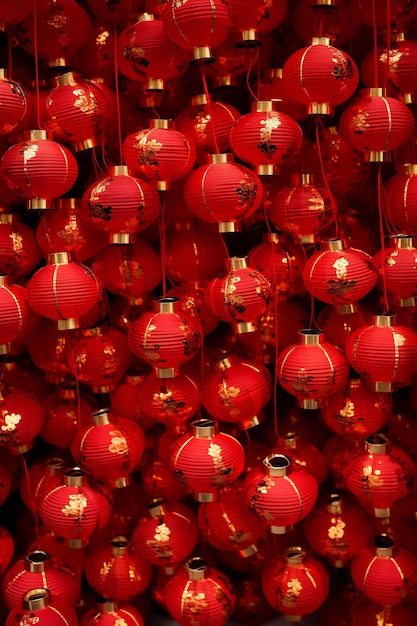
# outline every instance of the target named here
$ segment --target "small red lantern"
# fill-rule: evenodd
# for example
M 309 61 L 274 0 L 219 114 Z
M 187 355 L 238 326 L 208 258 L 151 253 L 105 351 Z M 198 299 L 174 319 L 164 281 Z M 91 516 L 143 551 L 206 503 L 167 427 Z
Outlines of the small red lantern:
M 131 326 L 129 330 L 129 344 L 131 351 L 144 361 L 152 365 L 157 376 L 161 378 L 171 378 L 177 375 L 179 366 L 185 363 L 195 355 L 201 345 L 202 335 L 198 322 L 193 316 L 179 311 L 179 300 L 175 298 L 162 297 L 154 301 L 154 312 L 147 312 L 140 316 Z
M 169 613 L 176 621 L 185 626 L 191 626 L 195 624 L 206 624 L 212 626 L 223 626 L 231 616 L 234 608 L 235 598 L 230 580 L 220 571 L 212 567 L 202 558 L 195 556 L 190 559 L 171 579 L 167 584 L 165 590 L 165 606 Z
M 388 518 L 390 514 L 390 509 L 396 501 L 407 496 L 412 492 L 415 482 L 415 463 L 407 453 L 397 446 L 392 445 L 385 435 L 381 433 L 365 439 L 365 452 L 355 458 L 345 469 L 345 478 L 348 489 L 360 500 L 361 504 L 377 518 Z
M 72 362 L 71 355 L 71 351 L 75 343 L 75 339 L 73 335 L 65 331 L 58 331 L 55 321 L 44 318 L 38 328 L 31 336 L 28 341 L 28 351 L 32 361 L 39 370 L 45 374 L 45 378 L 49 383 L 58 384 L 64 381 L 74 380 L 75 375 L 75 369 Z
M 279 111 L 293 118 L 297 122 L 302 121 L 306 116 L 306 108 L 295 101 L 287 91 L 282 78 L 282 67 L 269 67 L 264 70 L 262 80 L 254 86 L 254 92 L 259 94 L 259 99 L 263 101 L 270 100 L 274 100 L 279 102 Z
M 275 175 L 278 171 L 279 165 L 293 159 L 301 150 L 303 138 L 301 127 L 289 116 L 276 110 L 278 106 L 272 101 L 257 101 L 252 104 L 252 111 L 238 119 L 232 128 L 230 138 L 230 144 L 233 151 L 239 158 L 255 167 L 258 175 Z
M 326 37 L 313 37 L 310 46 L 300 49 L 289 57 L 283 68 L 283 80 L 287 91 L 296 100 L 302 104 L 307 105 L 307 114 L 318 115 L 333 115 L 335 106 L 348 100 L 355 93 L 359 79 L 359 72 L 353 59 L 345 52 L 336 48 L 330 44 L 330 39 Z
M 291 530 L 293 525 L 305 518 L 312 510 L 316 501 L 318 492 L 318 484 L 315 478 L 301 465 L 292 462 L 291 458 L 281 453 L 274 452 L 263 459 L 262 467 L 256 468 L 249 474 L 242 488 L 245 503 L 250 509 L 268 524 L 270 532 L 274 534 L 284 534 Z
M 54 209 L 54 200 L 68 192 L 74 184 L 78 175 L 78 165 L 72 153 L 62 145 L 49 139 L 46 130 L 30 130 L 29 139 L 20 143 L 12 145 L 3 156 L 0 165 L 0 173 L 3 177 L 8 187 L 15 191 L 21 197 L 27 201 L 27 209 Z
M 73 57 L 73 66 L 84 76 L 100 77 L 100 79 L 113 79 L 115 68 L 114 50 L 115 38 L 115 31 L 109 28 L 109 24 L 105 20 L 99 19 L 94 19 L 92 24 L 93 28 L 93 32 L 84 46 L 77 51 Z
M 229 88 L 238 87 L 239 78 L 247 73 L 251 62 L 251 57 L 244 48 L 235 47 L 235 39 L 233 31 L 220 45 L 216 46 L 216 59 L 204 68 L 207 74 L 213 82 L 214 88 L 220 88 L 224 87 Z
M 377 391 L 389 392 L 397 389 L 402 386 L 407 386 L 416 372 L 417 362 L 417 335 L 407 327 L 397 324 L 397 315 L 373 315 L 371 323 L 361 327 L 351 334 L 346 345 L 346 354 L 352 367 L 369 382 L 372 388 Z
M 36 624 L 43 626 L 78 626 L 78 618 L 71 604 L 58 597 L 52 598 L 49 590 L 44 587 L 28 590 L 20 600 L 18 605 L 14 607 L 9 614 L 4 626 L 18 626 Z
M 61 457 L 50 457 L 40 462 L 33 464 L 28 471 L 28 475 L 22 478 L 20 485 L 20 495 L 27 508 L 32 511 L 37 511 L 45 495 L 62 484 L 62 476 L 67 466 L 66 462 Z
M 118 624 L 129 626 L 144 626 L 144 621 L 138 610 L 131 604 L 127 602 L 119 602 L 112 600 L 107 600 L 99 603 L 82 615 L 80 622 L 80 626 L 118 626 Z
M 319 449 L 312 444 L 305 440 L 303 436 L 299 432 L 289 431 L 279 437 L 273 447 L 273 453 L 281 453 L 290 457 L 293 463 L 300 465 L 313 475 L 319 484 L 323 483 L 326 478 L 327 472 L 325 459 Z
M 366 324 L 366 316 L 355 302 L 348 305 L 343 305 L 333 306 L 329 305 L 321 310 L 316 319 L 316 324 L 325 333 L 327 340 L 345 352 L 347 342 L 352 333 Z
M 286 549 L 285 554 L 274 559 L 265 567 L 262 576 L 262 587 L 266 598 L 271 605 L 286 617 L 288 621 L 299 621 L 304 617 L 317 610 L 323 603 L 327 597 L 329 590 L 329 577 L 325 568 L 319 560 L 307 554 L 305 550 L 299 546 L 293 546 Z
M 374 536 L 373 546 L 353 558 L 350 571 L 353 582 L 359 591 L 374 601 L 385 606 L 391 606 L 399 604 L 415 586 L 417 582 L 417 557 L 407 550 L 397 545 L 393 538 L 385 534 Z
M 168 297 L 177 297 L 180 301 L 180 307 L 182 311 L 188 312 L 195 316 L 199 323 L 204 336 L 208 335 L 217 327 L 219 320 L 217 316 L 210 309 L 205 299 L 205 289 L 185 284 L 171 288 L 167 294 Z M 224 260 L 220 266 L 224 268 Z M 196 281 L 198 286 L 199 281 Z
M 287 0 L 273 0 L 267 8 L 263 2 L 252 2 L 249 0 L 232 0 L 230 4 L 233 27 L 234 31 L 239 31 L 239 40 L 236 41 L 235 45 L 246 47 L 258 46 L 262 44 L 262 35 L 270 32 L 279 26 L 284 19 L 286 15 L 288 7 Z
M 17 82 L 8 78 L 7 73 L 3 68 L 0 68 L 0 97 L 2 104 L 0 119 L 0 135 L 8 135 L 20 130 L 26 121 L 30 113 L 30 102 L 29 93 Z
M 40 505 L 39 512 L 41 519 L 48 528 L 57 535 L 64 538 L 65 543 L 72 548 L 81 548 L 87 545 L 91 536 L 98 531 L 104 528 L 111 518 L 111 504 L 109 493 L 103 490 L 89 485 L 86 474 L 78 468 L 71 468 L 64 473 L 62 483 L 57 487 L 46 494 Z
M 374 257 L 374 263 L 379 275 L 380 281 L 380 286 L 384 288 L 390 296 L 393 296 L 397 305 L 402 306 L 416 306 L 417 302 L 417 249 L 415 245 L 414 237 L 405 235 L 391 235 L 388 246 L 380 250 Z
M 97 304 L 102 292 L 102 286 L 89 267 L 73 262 L 69 253 L 65 252 L 60 252 L 48 255 L 48 264 L 37 271 L 30 280 L 27 287 L 27 299 L 31 308 L 39 314 L 56 321 L 59 330 L 69 330 L 79 327 L 79 318 L 87 313 Z
M 161 567 L 169 567 L 183 562 L 195 548 L 199 537 L 195 516 L 189 508 L 182 503 L 174 502 L 170 503 L 158 500 L 148 506 L 148 515 L 140 519 L 134 530 L 132 537 L 132 543 L 136 552 L 149 563 Z
M 28 321 L 29 313 L 27 299 L 26 289 L 18 285 L 9 284 L 8 277 L 4 275 L 0 275 L 0 354 L 10 354 L 12 350 L 11 343 L 23 332 Z
M 18 214 L 10 213 L 0 213 L 0 272 L 8 275 L 15 281 L 24 277 L 35 269 L 40 260 L 40 253 L 36 243 L 33 229 L 28 225 L 21 223 L 20 219 Z
M 397 228 L 403 232 L 412 235 L 417 235 L 417 164 L 413 163 L 408 163 L 401 166 L 398 173 L 389 179 L 385 184 L 385 201 L 383 207 L 389 221 Z
M 326 340 L 324 332 L 310 329 L 304 329 L 298 332 L 298 343 L 287 347 L 279 354 L 276 367 L 279 382 L 286 391 L 295 396 L 300 407 L 311 409 L 319 408 L 320 402 L 327 396 L 338 391 L 346 384 L 349 371 L 349 363 L 341 350 Z
M 238 479 L 244 468 L 244 451 L 242 446 L 234 437 L 217 431 L 216 422 L 206 419 L 202 419 L 192 423 L 192 431 L 176 439 L 170 448 L 169 457 L 170 467 L 176 477 L 190 489 L 194 498 L 201 502 L 206 502 L 216 500 L 220 490 Z
M 151 582 L 152 570 L 148 562 L 133 550 L 129 541 L 124 536 L 117 536 L 105 545 L 99 545 L 91 549 L 85 561 L 85 575 L 89 584 L 100 596 L 117 600 L 129 600 L 142 593 Z
M 352 558 L 366 549 L 369 545 L 373 530 L 371 518 L 359 507 L 349 500 L 339 492 L 329 495 L 311 515 L 305 522 L 303 528 L 305 537 L 312 548 L 319 554 L 327 559 L 333 567 L 340 568 L 348 566 Z
M 45 417 L 44 411 L 40 403 L 28 395 L 16 391 L 6 392 L 3 389 L 0 393 L 0 445 L 4 446 L 10 450 L 13 454 L 23 454 L 33 447 L 35 442 L 35 438 L 40 432 L 44 423 Z

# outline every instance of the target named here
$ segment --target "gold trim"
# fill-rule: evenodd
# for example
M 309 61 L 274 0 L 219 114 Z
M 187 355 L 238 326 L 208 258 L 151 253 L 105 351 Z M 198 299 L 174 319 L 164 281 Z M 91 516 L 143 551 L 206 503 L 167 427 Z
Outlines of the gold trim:
M 33 198 L 26 201 L 26 208 L 29 210 L 51 210 L 55 208 L 53 199 L 45 198 Z
M 230 222 L 219 222 L 218 225 L 218 232 L 221 233 L 238 233 L 242 232 L 242 226 L 241 222 L 232 222 L 228 221 Z
M 108 243 L 112 245 L 124 245 L 133 244 L 135 243 L 135 239 L 134 235 L 127 233 L 109 233 L 108 239 Z
M 314 115 L 333 116 L 335 112 L 335 108 L 332 104 L 325 102 L 320 103 L 316 102 L 308 103 L 307 110 L 307 115 Z

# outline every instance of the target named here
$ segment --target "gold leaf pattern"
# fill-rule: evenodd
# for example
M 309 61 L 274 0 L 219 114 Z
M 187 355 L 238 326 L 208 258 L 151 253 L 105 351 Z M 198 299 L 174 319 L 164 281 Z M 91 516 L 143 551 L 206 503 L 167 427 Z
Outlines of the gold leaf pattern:
M 65 516 L 74 518 L 74 521 L 79 521 L 85 516 L 84 511 L 88 504 L 86 496 L 82 493 L 75 494 L 69 494 L 69 502 L 60 510 Z
M 16 413 L 12 413 L 10 414 L 6 412 L 3 416 L 2 416 L 4 420 L 4 424 L 1 425 L 1 431 L 7 433 L 15 430 L 18 423 L 19 424 L 21 420 L 21 415 Z
M 340 257 L 335 260 L 335 261 L 332 265 L 332 266 L 336 271 L 336 278 L 339 280 L 346 280 L 347 276 L 347 268 L 349 265 L 349 261 L 344 257 Z
M 111 431 L 110 434 L 111 438 L 111 442 L 108 449 L 110 453 L 122 455 L 128 454 L 128 446 L 126 438 L 119 432 Z

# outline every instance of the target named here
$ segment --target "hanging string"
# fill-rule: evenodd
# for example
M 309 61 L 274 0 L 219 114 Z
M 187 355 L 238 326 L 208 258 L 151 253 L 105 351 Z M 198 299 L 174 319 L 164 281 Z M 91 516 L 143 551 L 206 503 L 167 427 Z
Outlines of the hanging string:
M 374 87 L 378 87 L 378 35 L 377 30 L 376 17 L 375 0 L 372 0 L 372 9 L 373 31 L 373 40 L 374 74 Z
M 114 37 L 113 51 L 114 61 L 115 88 L 116 102 L 118 139 L 119 147 L 120 159 L 120 163 L 123 164 L 123 152 L 122 148 L 123 144 L 122 139 L 121 118 L 120 101 L 119 76 L 118 66 L 117 43 L 117 27 L 116 12 L 115 10 L 114 17 L 113 31 Z
M 68 346 L 67 351 L 69 354 L 71 366 L 74 373 L 75 383 L 76 387 L 77 405 L 77 413 L 76 417 L 78 429 L 78 431 L 81 427 L 81 400 L 79 380 L 77 374 L 75 358 L 70 339 L 69 334 L 66 337 L 66 345 Z
M 388 299 L 386 282 L 385 263 L 385 241 L 383 225 L 382 205 L 381 200 L 381 194 L 382 182 L 381 173 L 382 165 L 380 165 L 378 169 L 378 180 L 377 184 L 378 192 L 378 209 L 379 219 L 380 237 L 382 256 L 381 270 L 383 289 L 383 314 L 386 315 L 389 311 L 389 306 Z
M 31 485 L 29 472 L 25 455 L 23 453 L 21 456 L 25 476 L 25 480 L 29 498 L 30 502 L 30 508 L 32 515 L 34 519 L 36 543 L 39 544 L 40 539 L 39 532 L 39 522 L 38 509 L 35 501 L 33 497 Z
M 36 101 L 37 111 L 37 118 L 38 128 L 42 130 L 41 119 L 41 113 L 40 92 L 39 69 L 38 47 L 37 30 L 38 13 L 37 8 L 38 0 L 34 0 L 34 11 L 33 15 L 34 31 L 34 50 L 35 72 Z
M 260 99 L 254 93 L 250 84 L 250 76 L 255 62 L 259 54 L 259 51 L 257 47 L 255 54 L 254 56 L 250 51 L 250 60 L 246 76 L 246 85 L 250 94 L 255 101 L 257 101 Z
M 162 283 L 163 297 L 166 298 L 167 288 L 167 281 L 165 264 L 166 246 L 166 234 L 165 230 L 166 226 L 165 221 L 165 199 L 164 192 L 160 192 L 161 205 L 161 209 L 159 219 L 160 250 L 161 256 L 161 263 Z
M 320 137 L 319 124 L 321 125 L 322 130 L 324 130 L 324 126 L 320 116 L 316 116 L 316 142 L 318 153 L 320 166 L 323 180 L 328 196 L 328 197 L 331 202 L 335 225 L 335 238 L 338 239 L 339 235 L 338 209 L 331 190 L 327 179 L 327 175 L 325 171 L 321 148 L 321 141 Z
M 390 68 L 391 54 L 391 15 L 390 4 L 391 4 L 389 0 L 387 0 L 386 4 L 387 12 L 387 49 L 386 56 L 387 60 L 386 65 L 386 71 L 385 76 L 384 87 L 387 88 L 388 84 Z
M 205 66 L 203 63 L 201 66 L 201 71 L 204 93 L 206 98 L 207 106 L 210 118 L 211 125 L 211 129 L 215 148 L 217 154 L 221 153 L 220 152 L 217 139 L 215 125 L 215 121 L 212 110 L 212 105 L 210 95 L 208 89 L 205 72 Z

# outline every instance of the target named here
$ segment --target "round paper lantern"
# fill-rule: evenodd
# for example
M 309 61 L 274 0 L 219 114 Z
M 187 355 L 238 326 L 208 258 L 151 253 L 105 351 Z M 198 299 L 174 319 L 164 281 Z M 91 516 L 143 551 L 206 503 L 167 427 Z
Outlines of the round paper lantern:
M 28 310 L 26 288 L 9 283 L 8 277 L 4 275 L 0 275 L 0 354 L 10 354 L 12 350 L 11 344 L 24 330 L 28 322 L 29 312 Z
M 413 622 L 416 618 L 416 614 L 411 607 L 405 604 L 399 604 L 392 606 L 384 606 L 366 599 L 360 599 L 363 601 L 357 601 L 353 604 L 351 612 L 351 622 L 352 626 L 405 626 Z
M 345 388 L 323 400 L 322 415 L 327 426 L 334 432 L 346 436 L 352 436 L 362 439 L 380 431 L 387 423 L 391 415 L 392 403 L 390 394 L 377 392 L 368 389 L 363 379 L 350 378 Z
M 244 468 L 244 450 L 240 443 L 233 436 L 218 432 L 214 421 L 207 419 L 202 419 L 193 422 L 191 432 L 177 438 L 171 446 L 169 454 L 170 468 L 178 479 L 189 488 L 194 498 L 201 502 L 213 501 L 217 498 L 221 489 L 237 480 Z
M 298 343 L 289 346 L 280 353 L 276 365 L 276 370 L 279 382 L 285 390 L 296 397 L 299 407 L 311 409 L 318 408 L 321 401 L 327 396 L 338 391 L 346 384 L 349 371 L 349 363 L 341 350 L 327 341 L 323 332 L 310 329 L 304 329 L 298 332 Z
M 133 323 L 129 330 L 129 345 L 132 352 L 146 363 L 153 365 L 155 374 L 161 378 L 171 378 L 177 375 L 179 366 L 185 363 L 195 355 L 201 345 L 202 335 L 198 322 L 193 316 L 179 311 L 179 300 L 175 298 L 162 297 L 154 301 L 154 310 L 143 314 Z
M 185 284 L 174 287 L 167 292 L 167 297 L 177 297 L 180 301 L 180 307 L 182 311 L 189 312 L 195 316 L 199 323 L 204 336 L 208 335 L 217 327 L 219 320 L 217 316 L 209 308 L 205 299 L 205 289 Z M 222 270 L 224 266 L 224 260 L 221 265 Z M 215 251 L 211 250 L 211 253 Z
M 271 376 L 267 368 L 261 364 L 245 359 L 241 359 L 232 353 L 227 357 L 216 361 L 213 365 L 214 371 L 208 374 L 204 379 L 201 392 L 201 398 L 204 406 L 208 413 L 217 420 L 237 425 L 244 430 L 258 425 L 263 419 L 262 410 L 270 399 L 272 390 L 272 381 Z
M 344 352 L 346 352 L 346 344 L 351 334 L 359 328 L 365 325 L 366 321 L 366 316 L 356 303 L 346 305 L 339 305 L 333 306 L 329 305 L 320 311 L 316 319 L 316 324 L 325 334 L 328 341 L 338 347 Z
M 224 272 L 210 282 L 206 291 L 206 301 L 210 308 L 221 320 L 231 323 L 237 333 L 255 332 L 259 317 L 265 312 L 272 296 L 272 290 L 271 283 L 258 271 L 248 266 L 247 257 L 236 257 L 231 257 L 227 264 L 228 268 Z
M 123 155 L 126 165 L 139 175 L 143 176 L 151 183 L 155 185 L 158 191 L 165 191 L 171 182 L 185 176 L 192 170 L 196 155 L 196 146 L 188 137 L 175 129 L 171 120 L 157 118 L 150 120 L 150 127 L 128 135 L 123 141 Z
M 129 485 L 131 473 L 136 469 L 143 457 L 145 449 L 145 436 L 140 426 L 132 421 L 117 417 L 113 417 L 111 409 L 103 408 L 91 414 L 92 425 L 87 425 L 79 429 L 71 445 L 71 453 L 76 463 L 93 478 L 106 482 L 113 488 L 121 488 Z
M 273 447 L 273 453 L 281 453 L 290 457 L 293 463 L 300 465 L 313 475 L 319 484 L 325 481 L 327 472 L 325 459 L 319 449 L 312 444 L 305 440 L 303 436 L 299 432 L 289 431 L 279 437 Z
M 359 91 L 359 96 L 346 108 L 342 114 L 339 127 L 342 138 L 354 148 L 363 151 L 363 160 L 371 162 L 378 162 L 390 160 L 390 151 L 403 145 L 411 138 L 414 128 L 414 119 L 407 106 L 397 99 L 387 96 L 384 89 L 374 87 L 370 89 L 363 89 Z
M 361 504 L 377 518 L 386 518 L 390 516 L 390 508 L 396 501 L 409 495 L 414 488 L 415 480 L 415 464 L 412 458 L 403 450 L 397 446 L 392 445 L 385 435 L 381 433 L 365 439 L 365 452 L 355 458 L 345 469 L 345 478 L 348 489 L 360 500 Z
M 243 485 L 243 495 L 246 505 L 257 515 L 267 523 L 271 534 L 284 534 L 291 530 L 292 526 L 306 517 L 312 510 L 316 501 L 318 492 L 318 484 L 315 478 L 302 466 L 292 462 L 291 458 L 281 453 L 273 453 L 263 459 L 262 466 L 254 470 Z
M 385 32 L 391 26 L 388 23 L 388 14 L 387 7 L 379 5 L 374 7 L 372 0 L 353 0 L 352 5 L 352 17 L 363 24 L 371 25 L 375 24 L 376 28 L 381 32 Z M 388 7 L 391 24 L 396 24 L 397 28 L 415 16 L 416 7 L 412 2 L 411 6 L 407 0 L 390 0 Z
M 76 603 L 80 592 L 79 583 L 71 569 L 61 562 L 42 550 L 38 550 L 27 554 L 24 559 L 19 559 L 8 569 L 2 580 L 2 592 L 7 608 L 11 610 L 20 603 L 21 599 L 27 590 L 38 588 L 43 585 L 47 586 L 52 598 L 58 597 L 73 605 Z
M 111 503 L 109 494 L 97 486 L 93 487 L 89 485 L 86 474 L 76 467 L 64 472 L 62 484 L 47 493 L 41 503 L 39 509 L 40 518 L 45 525 L 58 536 L 63 537 L 66 544 L 71 547 L 79 549 L 87 545 L 91 536 L 98 531 L 104 528 L 111 518 Z
M 132 599 L 147 588 L 151 580 L 152 570 L 148 562 L 133 550 L 128 540 L 122 536 L 117 536 L 105 545 L 99 545 L 91 549 L 85 561 L 85 575 L 88 582 L 94 590 L 104 598 L 111 598 L 122 601 Z
M 190 559 L 171 579 L 165 587 L 165 607 L 174 619 L 185 626 L 191 626 L 196 623 L 203 624 L 210 624 L 210 626 L 223 626 L 232 615 L 235 602 L 235 597 L 232 585 L 227 576 L 217 569 L 209 566 L 205 560 L 197 556 Z
M 58 597 L 52 598 L 49 590 L 45 587 L 40 587 L 26 591 L 18 605 L 14 607 L 9 614 L 5 623 L 6 626 L 18 626 L 34 624 L 39 624 L 39 626 L 78 626 L 78 619 L 74 610 L 70 604 Z
M 292 21 L 292 26 L 297 39 L 304 44 L 308 44 L 316 33 L 320 32 L 324 37 L 328 37 L 333 44 L 335 41 L 339 44 L 347 42 L 355 37 L 361 25 L 351 16 L 351 6 L 349 0 L 301 0 L 295 8 Z
M 0 118 L 0 135 L 8 135 L 21 129 L 29 115 L 31 105 L 29 95 L 21 84 L 8 78 L 7 71 L 1 68 L 0 71 L 0 97 L 2 102 L 2 106 Z
M 60 252 L 48 255 L 48 264 L 37 271 L 30 280 L 27 287 L 27 300 L 31 308 L 39 314 L 56 321 L 59 330 L 69 330 L 79 327 L 79 318 L 89 312 L 99 300 L 102 290 L 101 285 L 89 267 L 73 262 L 69 253 L 65 252 Z
M 46 130 L 30 130 L 29 139 L 11 146 L 3 156 L 0 163 L 0 173 L 9 188 L 27 201 L 27 209 L 49 209 L 54 208 L 54 200 L 68 192 L 74 184 L 78 175 L 78 165 L 73 155 L 68 149 L 56 142 L 49 139 Z
M 71 351 L 75 342 L 74 335 L 65 331 L 59 331 L 54 321 L 44 318 L 41 322 L 36 332 L 32 334 L 28 341 L 28 351 L 32 361 L 39 370 L 45 374 L 45 378 L 49 383 L 58 384 L 64 381 L 73 381 L 75 374 L 75 369 L 72 362 L 71 355 Z
M 19 215 L 11 213 L 2 213 L 0 216 L 0 272 L 9 275 L 9 277 L 17 281 L 33 271 L 40 261 L 40 253 L 36 243 L 33 229 L 28 225 L 21 223 Z
M 336 48 L 330 44 L 330 39 L 325 37 L 313 37 L 310 46 L 300 49 L 289 57 L 283 68 L 283 79 L 287 92 L 291 93 L 292 98 L 307 106 L 307 113 L 315 115 L 333 115 L 335 106 L 348 100 L 355 93 L 359 79 L 359 72 L 353 59 L 345 52 Z
M 32 511 L 37 511 L 45 495 L 49 492 L 62 484 L 62 477 L 63 473 L 67 467 L 67 463 L 61 457 L 49 457 L 44 460 L 34 464 L 29 468 L 27 476 L 23 477 L 20 484 L 20 495 L 25 505 Z
M 13 454 L 23 454 L 32 448 L 35 442 L 35 438 L 41 431 L 45 418 L 45 413 L 40 403 L 33 398 L 23 393 L 19 393 L 14 390 L 8 392 L 3 389 L 0 395 L 0 445 L 4 446 L 10 450 Z
M 280 165 L 291 160 L 300 152 L 302 145 L 302 131 L 298 124 L 289 116 L 276 110 L 276 104 L 272 101 L 257 101 L 252 104 L 252 111 L 237 120 L 231 130 L 230 143 L 232 150 L 241 160 L 252 165 L 260 175 L 273 175 L 277 173 Z
M 366 379 L 374 390 L 386 392 L 394 391 L 401 386 L 408 385 L 416 371 L 417 345 L 417 337 L 415 333 L 405 326 L 398 324 L 396 315 L 372 315 L 371 323 L 361 327 L 351 334 L 346 345 L 346 354 L 352 367 L 362 376 Z
M 4 30 L 5 23 L 10 24 L 14 24 L 23 20 L 30 14 L 33 9 L 33 5 L 31 4 L 31 0 L 21 0 L 11 5 L 8 0 L 2 0 L 0 4 L 0 17 L 1 29 Z
M 129 626 L 144 626 L 144 621 L 138 610 L 131 604 L 127 602 L 120 602 L 107 600 L 102 602 L 97 603 L 96 606 L 84 613 L 80 621 L 80 626 L 118 626 L 118 624 Z
M 293 546 L 286 549 L 285 554 L 274 559 L 265 568 L 262 575 L 262 587 L 266 598 L 270 604 L 290 621 L 299 621 L 305 616 L 317 610 L 323 603 L 329 593 L 329 578 L 326 570 L 320 561 L 308 555 L 304 549 L 299 546 Z
M 342 493 L 338 492 L 330 495 L 321 503 L 305 522 L 303 528 L 305 537 L 312 548 L 319 554 L 327 559 L 333 567 L 339 568 L 348 566 L 352 558 L 368 548 L 373 531 L 371 519 L 363 510 L 345 497 Z
M 137 423 L 144 429 L 149 427 L 139 406 L 136 401 L 137 391 L 139 386 L 144 378 L 145 374 L 126 373 L 116 388 L 111 395 L 111 406 L 115 414 L 125 419 L 129 419 Z M 149 420 L 150 425 L 154 424 L 153 420 Z
M 91 222 L 108 233 L 110 243 L 119 244 L 134 243 L 134 235 L 142 231 L 155 222 L 160 212 L 160 201 L 157 193 L 148 183 L 130 175 L 129 168 L 123 165 L 109 167 L 107 176 L 90 186 L 83 195 L 82 204 L 87 207 Z
M 375 602 L 385 605 L 392 606 L 400 603 L 417 582 L 417 557 L 408 551 L 397 545 L 393 538 L 386 534 L 382 534 L 374 537 L 372 546 L 353 558 L 350 571 L 352 579 L 358 590 Z
M 417 269 L 416 263 L 417 259 L 417 250 L 414 237 L 403 235 L 392 235 L 389 240 L 388 245 L 379 251 L 374 257 L 374 263 L 378 272 L 380 280 L 380 286 L 387 290 L 388 295 L 393 296 L 395 303 L 401 306 L 415 306 L 417 303 L 417 279 L 416 275 Z
M 166 567 L 181 563 L 187 558 L 196 546 L 199 536 L 195 517 L 191 510 L 182 503 L 160 501 L 158 500 L 147 506 L 148 514 L 140 519 L 134 530 L 132 537 L 132 543 L 135 550 L 140 556 L 152 565 Z
M 403 232 L 412 235 L 417 235 L 417 164 L 411 163 L 400 166 L 398 173 L 394 176 L 389 178 L 384 187 L 384 195 L 386 199 L 383 204 L 383 208 L 390 223 Z
M 169 500 L 170 502 L 182 500 L 187 496 L 188 491 L 187 487 L 178 480 L 167 467 L 167 463 L 155 459 L 152 463 L 141 470 L 142 485 L 144 492 L 149 499 L 158 499 Z
M 348 305 L 361 299 L 370 292 L 377 282 L 377 274 L 371 257 L 364 252 L 350 247 L 348 242 L 338 239 L 320 241 L 320 251 L 316 252 L 307 260 L 303 272 L 303 279 L 306 289 L 315 297 L 324 302 L 334 305 Z
M 219 232 L 234 232 L 239 230 L 241 222 L 255 213 L 261 206 L 264 194 L 262 183 L 256 174 L 244 166 L 234 162 L 234 156 L 230 154 L 211 154 L 209 164 L 200 166 L 188 177 L 184 191 L 184 196 L 188 207 L 196 216 L 205 221 L 218 224 Z
M 288 10 L 287 0 L 273 0 L 267 8 L 262 2 L 252 2 L 249 0 L 232 0 L 230 4 L 231 13 L 234 31 L 239 31 L 239 37 L 235 44 L 239 46 L 248 47 L 257 46 L 262 44 L 262 34 L 270 32 L 279 26 L 284 19 Z

